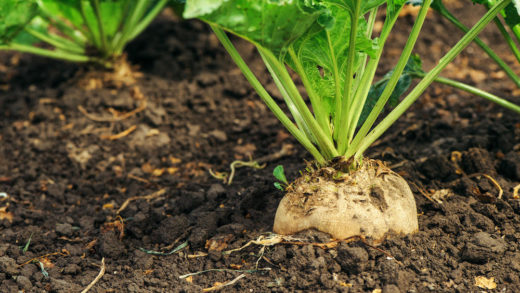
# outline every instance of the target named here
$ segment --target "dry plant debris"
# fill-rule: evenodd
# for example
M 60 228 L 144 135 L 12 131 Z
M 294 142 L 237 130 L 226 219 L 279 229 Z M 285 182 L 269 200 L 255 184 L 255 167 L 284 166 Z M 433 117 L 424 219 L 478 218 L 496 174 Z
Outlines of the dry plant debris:
M 136 196 L 128 198 L 121 206 L 116 213 L 117 214 L 121 213 L 127 207 L 130 202 L 141 199 L 148 200 L 155 199 L 159 197 L 164 194 L 167 190 L 168 189 L 164 188 L 152 193 L 147 195 L 141 196 Z
M 53 256 L 57 255 L 64 256 L 68 256 L 71 254 L 65 249 L 60 250 L 62 251 L 52 253 L 48 253 L 37 257 L 32 258 L 29 260 L 17 266 L 20 267 L 24 266 L 30 263 L 38 261 L 38 262 L 42 262 L 42 260 L 48 259 L 49 256 Z
M 137 127 L 136 125 L 132 125 L 132 126 L 125 130 L 119 133 L 115 134 L 109 134 L 111 135 L 105 134 L 100 136 L 101 139 L 112 140 L 116 140 L 127 136 L 134 131 Z
M 491 290 L 496 288 L 497 286 L 497 285 L 494 280 L 494 277 L 489 278 L 482 276 L 476 276 L 474 285 L 480 288 Z
M 83 290 L 82 289 L 81 293 L 85 293 L 89 291 L 103 276 L 105 272 L 106 268 L 105 264 L 105 260 L 106 259 L 102 258 L 101 263 L 101 268 L 98 274 L 94 280 Z
M 244 274 L 242 274 L 229 281 L 224 283 L 216 282 L 214 286 L 207 288 L 206 288 L 201 291 L 206 292 L 216 291 L 221 289 L 227 286 L 233 285 L 234 284 L 247 275 Z
M 7 211 L 8 205 L 7 205 L 3 207 L 0 207 L 0 221 L 5 220 L 12 222 L 14 216 L 12 212 L 9 212 Z
M 477 174 L 472 174 L 468 176 L 470 178 L 483 176 L 484 177 L 491 181 L 493 184 L 498 190 L 499 191 L 497 197 L 499 199 L 501 199 L 503 194 L 503 190 L 499 183 L 492 177 L 489 175 L 481 173 L 475 173 Z

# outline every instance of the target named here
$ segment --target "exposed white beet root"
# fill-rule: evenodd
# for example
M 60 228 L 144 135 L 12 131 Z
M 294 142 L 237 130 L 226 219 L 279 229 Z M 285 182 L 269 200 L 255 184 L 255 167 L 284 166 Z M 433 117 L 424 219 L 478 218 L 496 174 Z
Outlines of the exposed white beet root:
M 288 189 L 277 210 L 273 229 L 275 233 L 287 235 L 313 228 L 330 234 L 333 238 L 342 239 L 354 236 L 362 236 L 369 237 L 376 241 L 380 240 L 389 232 L 401 234 L 409 234 L 418 230 L 418 223 L 415 199 L 407 183 L 401 176 L 387 168 L 382 163 L 366 159 L 362 166 L 357 170 L 347 174 L 340 173 L 331 167 L 323 168 L 310 174 L 305 174 L 294 182 Z

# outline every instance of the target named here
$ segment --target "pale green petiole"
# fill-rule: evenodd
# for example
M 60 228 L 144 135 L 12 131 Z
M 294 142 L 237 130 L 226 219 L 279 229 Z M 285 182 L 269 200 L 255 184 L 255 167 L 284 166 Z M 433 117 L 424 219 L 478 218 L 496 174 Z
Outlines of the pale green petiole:
M 318 163 L 322 164 L 326 162 L 326 160 L 318 150 L 306 136 L 294 124 L 277 104 L 261 84 L 240 55 L 223 30 L 214 25 L 210 24 L 211 27 L 220 41 L 228 52 L 233 60 L 237 65 L 260 97 L 274 114 L 294 137 L 314 156 Z
M 327 137 L 330 137 L 332 132 L 330 123 L 327 115 L 324 110 L 322 105 L 321 98 L 312 87 L 312 86 L 298 57 L 297 57 L 293 47 L 289 47 L 288 52 L 292 60 L 296 67 L 295 69 L 299 75 L 306 89 L 317 121 Z M 334 69 L 337 70 L 337 67 Z
M 355 158 L 360 158 L 365 150 L 373 143 L 413 104 L 432 82 L 438 77 L 442 70 L 458 56 L 463 49 L 467 47 L 480 32 L 494 19 L 497 14 L 509 4 L 512 0 L 502 0 L 493 6 L 462 38 L 439 62 L 431 71 L 427 73 L 421 82 L 404 98 L 402 102 L 379 123 L 362 141 L 355 154 Z
M 13 50 L 21 52 L 34 54 L 46 57 L 65 60 L 75 62 L 85 62 L 94 61 L 95 59 L 88 57 L 84 55 L 79 55 L 71 53 L 58 50 L 51 50 L 30 46 L 19 44 L 14 43 L 7 46 L 0 46 L 0 50 L 4 49 L 7 50 Z
M 446 78 L 440 77 L 435 78 L 435 82 L 451 86 L 452 87 L 460 89 L 467 92 L 481 97 L 501 106 L 508 109 L 516 112 L 520 114 L 520 106 L 506 100 L 502 98 L 482 90 L 467 84 Z M 424 77 L 424 74 L 416 74 L 420 77 Z
M 356 44 L 359 18 L 361 6 L 361 0 L 355 0 L 353 10 L 350 11 L 350 17 L 351 25 L 349 41 L 348 58 L 345 76 L 345 82 L 343 91 L 343 95 L 336 96 L 335 107 L 336 112 L 334 122 L 336 133 L 335 137 L 338 141 L 338 148 L 341 152 L 345 140 L 340 136 L 345 134 L 337 130 L 348 128 L 348 123 L 349 123 L 347 115 L 350 113 L 350 109 L 353 103 L 354 98 L 352 92 L 354 80 L 354 68 L 356 49 Z
M 393 73 L 390 78 L 383 92 L 374 107 L 354 138 L 350 147 L 350 149 L 346 151 L 346 157 L 353 155 L 362 139 L 366 136 L 369 131 L 382 111 L 396 86 L 410 56 L 414 47 L 424 22 L 429 8 L 433 0 L 425 0 L 419 12 L 409 37 L 404 47 Z
M 379 46 L 380 46 L 375 58 L 370 59 L 363 74 L 360 79 L 359 85 L 351 100 L 351 104 L 348 108 L 348 113 L 343 107 L 342 114 L 341 124 L 336 128 L 339 133 L 338 136 L 338 150 L 341 154 L 345 154 L 350 147 L 350 143 L 355 131 L 359 119 L 365 103 L 381 57 L 384 49 L 384 45 L 398 17 L 398 13 L 395 13 L 392 17 L 385 19 L 379 40 Z M 403 8 L 400 6 L 399 10 Z
M 507 31 L 507 30 L 499 18 L 495 18 L 494 21 L 497 27 L 504 38 L 504 39 L 510 48 L 512 53 L 515 55 L 516 59 L 520 62 L 520 51 L 517 46 L 516 44 Z
M 368 28 L 366 34 L 367 37 L 371 37 L 377 16 L 377 12 L 379 7 L 374 7 L 370 12 L 368 22 Z M 362 76 L 365 70 L 367 63 L 368 56 L 365 54 L 363 54 L 361 65 L 358 71 L 358 76 Z M 354 89 L 355 91 L 358 87 L 359 89 L 360 80 L 359 78 L 355 80 Z
M 327 159 L 331 159 L 339 155 L 332 141 L 331 136 L 327 137 L 325 133 L 316 121 L 295 85 L 285 66 L 282 62 L 279 62 L 273 54 L 267 50 L 263 49 L 262 47 L 258 47 L 258 49 L 267 62 L 281 82 L 291 98 L 303 120 L 315 139 L 318 146 Z
M 520 78 L 513 70 L 513 69 L 506 64 L 490 47 L 479 38 L 478 37 L 473 40 L 489 57 L 495 61 L 515 84 L 520 88 Z M 441 15 L 447 19 L 458 28 L 465 33 L 469 30 L 466 26 L 459 21 L 454 15 L 449 12 L 445 6 L 441 4 L 436 7 L 436 11 L 438 11 Z

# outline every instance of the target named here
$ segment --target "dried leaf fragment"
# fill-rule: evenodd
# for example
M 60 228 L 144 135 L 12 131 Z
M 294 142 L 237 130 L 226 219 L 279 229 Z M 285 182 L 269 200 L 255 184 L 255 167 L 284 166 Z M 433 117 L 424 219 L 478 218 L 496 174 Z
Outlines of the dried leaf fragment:
M 430 197 L 438 203 L 441 204 L 443 203 L 443 200 L 445 200 L 453 196 L 453 192 L 449 189 L 438 189 L 440 190 L 435 190 L 431 196 Z
M 346 287 L 350 288 L 354 286 L 350 283 L 343 282 L 339 282 L 339 285 L 342 287 Z
M 206 241 L 205 248 L 209 251 L 222 251 L 227 248 L 230 241 L 234 238 L 232 234 L 228 234 L 224 235 L 217 235 Z
M 114 204 L 112 203 L 107 203 L 103 205 L 102 208 L 103 210 L 110 209 L 114 209 Z
M 53 268 L 55 266 L 52 262 L 48 257 L 44 257 L 39 260 L 45 267 L 46 268 Z
M 12 212 L 7 212 L 7 206 L 5 206 L 0 208 L 0 221 L 5 219 L 12 223 L 13 219 L 13 215 L 14 216 Z
M 480 288 L 487 289 L 495 289 L 497 286 L 494 280 L 494 277 L 488 278 L 487 278 L 484 276 L 478 276 L 476 277 L 475 278 L 475 283 L 474 285 Z

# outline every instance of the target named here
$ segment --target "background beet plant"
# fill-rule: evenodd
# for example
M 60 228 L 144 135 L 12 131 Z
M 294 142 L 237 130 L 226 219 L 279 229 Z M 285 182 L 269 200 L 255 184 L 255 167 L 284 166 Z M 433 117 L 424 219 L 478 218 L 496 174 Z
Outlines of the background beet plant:
M 53 58 L 77 62 L 95 62 L 107 67 L 111 66 L 113 60 L 121 55 L 126 44 L 140 34 L 162 10 L 169 0 L 2 0 L 0 7 L 0 50 L 12 50 L 30 53 Z

